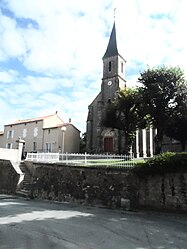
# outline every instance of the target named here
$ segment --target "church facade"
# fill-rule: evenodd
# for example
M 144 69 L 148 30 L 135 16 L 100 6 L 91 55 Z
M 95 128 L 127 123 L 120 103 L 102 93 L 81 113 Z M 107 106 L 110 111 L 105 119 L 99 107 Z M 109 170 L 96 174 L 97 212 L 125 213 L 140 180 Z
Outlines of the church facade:
M 125 67 L 126 61 L 118 52 L 116 36 L 116 31 L 115 22 L 114 22 L 108 45 L 105 53 L 103 57 L 103 75 L 100 92 L 89 106 L 88 108 L 87 127 L 87 152 L 92 153 L 103 153 L 107 152 L 112 153 L 122 153 L 123 147 L 122 149 L 123 140 L 120 135 L 120 131 L 113 129 L 109 129 L 102 126 L 102 119 L 107 105 L 114 97 L 116 92 L 122 89 L 126 89 L 125 71 Z
M 105 153 L 120 154 L 124 154 L 124 146 L 125 142 L 121 131 L 116 129 L 108 128 L 102 126 L 102 120 L 105 114 L 105 111 L 108 104 L 115 96 L 116 92 L 120 90 L 126 89 L 125 70 L 126 61 L 118 52 L 116 35 L 116 31 L 115 22 L 114 22 L 112 30 L 106 51 L 103 57 L 103 75 L 101 85 L 101 90 L 100 92 L 88 107 L 87 128 L 86 134 L 87 136 L 87 147 L 86 149 L 88 153 Z M 155 149 L 155 145 L 154 141 L 156 136 L 157 130 L 150 128 L 149 129 L 137 130 L 136 135 L 133 146 L 132 151 L 136 157 L 149 157 L 154 155 Z M 179 142 L 170 139 L 165 136 L 162 146 L 163 151 L 180 151 Z

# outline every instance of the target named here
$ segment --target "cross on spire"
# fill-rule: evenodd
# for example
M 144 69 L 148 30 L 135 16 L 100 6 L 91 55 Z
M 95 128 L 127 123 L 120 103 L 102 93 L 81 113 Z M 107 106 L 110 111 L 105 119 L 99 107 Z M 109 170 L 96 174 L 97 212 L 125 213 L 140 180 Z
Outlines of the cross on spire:
M 115 22 L 116 14 L 116 8 L 114 8 L 114 20 Z

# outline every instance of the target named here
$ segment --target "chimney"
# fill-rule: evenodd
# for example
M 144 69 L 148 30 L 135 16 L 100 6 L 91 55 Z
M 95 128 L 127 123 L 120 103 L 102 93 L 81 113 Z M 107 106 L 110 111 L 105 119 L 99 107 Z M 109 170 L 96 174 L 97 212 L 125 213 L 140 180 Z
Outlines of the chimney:
M 69 118 L 69 123 L 71 123 L 71 118 Z

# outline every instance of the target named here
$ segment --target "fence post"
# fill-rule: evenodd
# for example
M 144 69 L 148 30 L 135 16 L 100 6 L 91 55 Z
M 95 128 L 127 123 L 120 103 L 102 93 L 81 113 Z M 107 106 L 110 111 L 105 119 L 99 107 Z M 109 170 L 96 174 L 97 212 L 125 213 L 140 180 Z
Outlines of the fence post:
M 85 151 L 85 164 L 87 164 L 87 159 L 86 155 L 87 153 Z
M 68 163 L 68 153 L 66 151 L 66 166 Z

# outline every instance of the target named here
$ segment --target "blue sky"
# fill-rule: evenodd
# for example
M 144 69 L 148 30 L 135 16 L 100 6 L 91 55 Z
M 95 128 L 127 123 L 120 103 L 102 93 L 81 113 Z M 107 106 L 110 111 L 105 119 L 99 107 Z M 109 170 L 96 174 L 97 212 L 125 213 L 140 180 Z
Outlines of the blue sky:
M 103 0 L 0 0 L 0 108 L 0 130 L 3 130 L 3 125 L 16 120 L 41 116 L 49 115 L 59 111 L 60 115 L 65 122 L 71 118 L 73 124 L 84 133 L 86 129 L 87 108 L 100 90 L 102 74 L 102 57 L 105 53 L 113 23 L 113 12 L 116 7 L 116 24 L 118 48 L 120 54 L 127 60 L 126 73 L 127 86 L 135 85 L 140 72 L 148 66 L 168 65 L 175 66 L 179 65 L 187 74 L 187 65 L 186 60 L 187 56 L 186 15 L 187 4 L 185 0 Z

